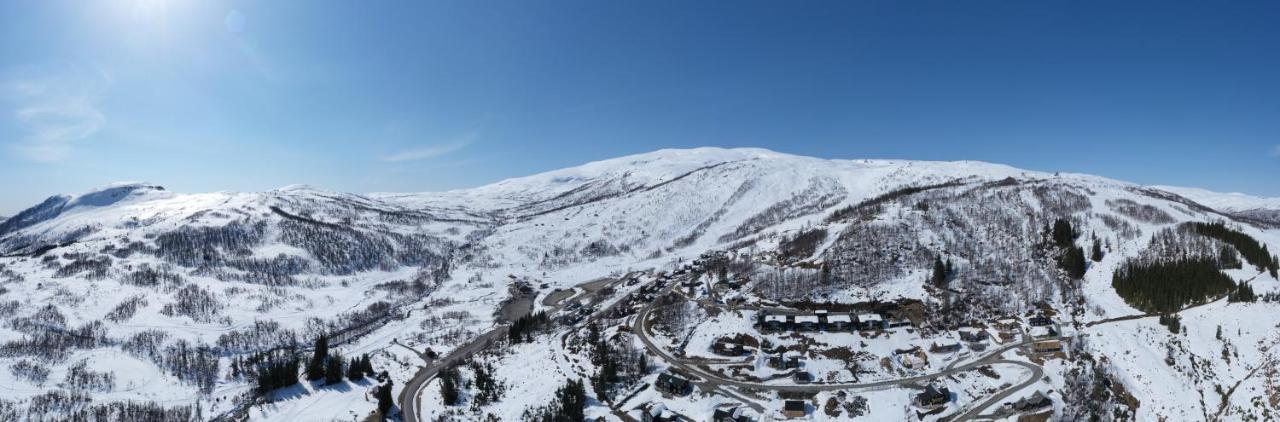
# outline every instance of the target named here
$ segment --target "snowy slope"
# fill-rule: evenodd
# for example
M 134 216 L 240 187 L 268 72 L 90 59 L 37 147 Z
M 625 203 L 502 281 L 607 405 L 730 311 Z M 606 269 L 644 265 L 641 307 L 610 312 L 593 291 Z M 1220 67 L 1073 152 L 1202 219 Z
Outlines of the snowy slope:
M 1280 198 L 1271 198 L 1255 196 L 1241 193 L 1221 193 L 1209 191 L 1204 189 L 1166 186 L 1153 186 L 1153 187 L 1183 196 L 1210 207 L 1224 211 L 1234 212 L 1261 209 L 1280 210 Z
M 231 411 L 234 397 L 249 390 L 248 378 L 231 376 L 230 363 L 258 351 L 305 343 L 320 333 L 355 332 L 361 335 L 339 346 L 345 353 L 373 353 L 379 367 L 390 369 L 399 386 L 413 373 L 419 357 L 389 339 L 446 352 L 491 327 L 513 280 L 527 281 L 543 295 L 600 278 L 647 270 L 666 271 L 716 249 L 757 262 L 750 297 L 778 301 L 860 301 L 906 299 L 937 303 L 942 299 L 921 283 L 938 255 L 953 261 L 958 271 L 947 299 L 966 305 L 964 317 L 977 319 L 999 314 L 1022 314 L 1040 302 L 1075 311 L 1078 323 L 1093 322 L 1138 313 L 1111 289 L 1111 275 L 1122 263 L 1145 254 L 1155 234 L 1185 222 L 1228 220 L 1275 251 L 1280 249 L 1280 231 L 1239 213 L 1260 209 L 1280 210 L 1276 200 L 1179 188 L 1154 188 L 1088 175 L 1033 172 L 991 163 L 890 160 L 830 160 L 751 149 L 700 149 L 655 151 L 449 192 L 348 194 L 299 185 L 258 193 L 178 194 L 147 183 L 117 184 L 75 195 L 57 195 L 0 223 L 0 310 L 0 369 L 0 399 L 16 400 L 23 409 L 50 391 L 77 390 L 58 383 L 74 364 L 85 359 L 118 373 L 117 387 L 91 394 L 100 402 L 139 400 L 178 406 L 199 403 L 210 415 Z M 249 413 L 256 419 L 285 420 L 371 409 L 362 397 L 370 385 L 352 383 L 339 390 L 306 385 L 282 394 L 278 402 Z M 1071 219 L 1085 248 L 1095 236 L 1108 252 L 1078 283 L 1064 280 L 1044 246 L 1044 227 L 1056 219 Z M 157 331 L 165 335 L 152 346 L 205 345 L 216 351 L 215 381 L 196 382 L 190 374 L 128 346 Z M 1221 380 L 1168 372 L 1166 367 L 1133 364 L 1120 376 L 1133 390 L 1157 396 L 1168 393 L 1151 378 L 1201 388 L 1244 375 L 1224 368 Z M 52 331 L 57 342 L 75 342 L 66 332 L 94 334 L 94 344 L 67 346 L 68 356 L 40 356 L 25 345 Z M 1188 325 L 1200 328 L 1274 308 L 1272 303 L 1188 315 Z M 1099 335 L 1144 343 L 1154 322 L 1108 325 Z M 1182 418 L 1200 412 L 1191 399 L 1173 397 L 1147 408 Z M 1251 278 L 1259 294 L 1280 290 L 1279 281 L 1242 270 L 1229 274 L 1239 282 Z M 820 286 L 800 284 L 778 274 L 814 274 L 825 266 L 835 281 Z M 1267 341 L 1263 326 L 1272 320 L 1259 320 L 1241 333 L 1238 343 Z M 49 381 L 37 382 L 18 369 L 27 360 L 50 370 Z M 1096 340 L 1093 351 L 1118 361 L 1128 351 Z M 807 250 L 792 243 L 801 233 L 822 232 Z M 552 392 L 526 380 L 533 404 Z M 559 361 L 556 374 L 544 382 L 558 383 L 571 365 Z M 1245 361 L 1262 362 L 1266 353 L 1240 353 Z M 518 416 L 523 408 L 504 408 L 493 413 Z

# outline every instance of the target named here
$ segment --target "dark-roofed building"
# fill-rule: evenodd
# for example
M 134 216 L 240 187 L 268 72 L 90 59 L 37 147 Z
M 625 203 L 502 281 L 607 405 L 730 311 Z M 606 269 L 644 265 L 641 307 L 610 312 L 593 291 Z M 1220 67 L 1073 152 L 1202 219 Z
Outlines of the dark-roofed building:
M 747 416 L 747 413 L 743 407 L 739 406 L 732 406 L 734 407 L 718 408 L 714 410 L 711 421 L 714 422 L 747 422 L 751 421 L 751 418 Z
M 887 328 L 884 318 L 881 315 L 873 313 L 864 313 L 857 316 L 858 329 L 863 331 L 880 330 Z
M 1036 391 L 1032 396 L 1021 399 L 1014 403 L 1013 408 L 1019 411 L 1031 411 L 1051 406 L 1053 401 L 1039 391 Z
M 921 407 L 934 407 L 944 405 L 950 401 L 950 391 L 944 387 L 940 388 L 934 385 L 929 385 L 924 391 L 916 396 L 914 402 Z
M 961 351 L 961 344 L 954 339 L 948 337 L 946 338 L 942 338 L 933 342 L 930 351 L 934 353 L 951 353 Z
M 783 410 L 783 415 L 788 418 L 799 418 L 803 417 L 807 414 L 805 401 L 799 400 L 785 400 Z
M 798 330 L 809 331 L 815 331 L 819 329 L 819 317 L 816 315 L 800 315 L 794 317 L 795 326 Z
M 801 365 L 801 361 L 799 357 L 794 355 L 788 356 L 777 355 L 769 357 L 766 363 L 769 367 L 777 369 L 790 369 L 799 368 Z
M 742 344 L 726 340 L 721 340 L 714 343 L 711 350 L 718 355 L 727 356 L 740 356 L 744 354 L 745 350 Z
M 960 339 L 966 342 L 979 342 L 987 340 L 989 337 L 988 331 L 977 328 L 961 328 L 959 332 Z
M 826 316 L 827 322 L 827 326 L 830 331 L 847 331 L 851 329 L 852 325 L 852 317 L 848 314 L 831 314 Z
M 1033 317 L 1028 320 L 1028 324 L 1034 327 L 1047 326 L 1052 324 L 1052 320 L 1042 315 L 1038 315 Z
M 688 380 L 682 378 L 668 373 L 660 374 L 654 385 L 655 389 L 664 394 L 682 396 L 688 394 L 691 389 L 691 385 Z
M 785 315 L 767 314 L 763 316 L 763 327 L 768 331 L 775 331 L 773 332 L 781 331 L 787 328 L 787 319 Z

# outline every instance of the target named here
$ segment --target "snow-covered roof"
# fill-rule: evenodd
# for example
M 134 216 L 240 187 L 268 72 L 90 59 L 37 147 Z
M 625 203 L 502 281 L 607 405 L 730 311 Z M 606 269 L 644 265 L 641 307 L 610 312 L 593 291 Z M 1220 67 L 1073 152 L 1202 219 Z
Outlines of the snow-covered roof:
M 765 321 L 768 322 L 785 322 L 786 320 L 785 316 L 781 315 L 766 315 L 765 317 Z
M 807 322 L 816 323 L 820 320 L 817 315 L 800 315 L 795 317 L 795 322 L 800 323 L 805 323 Z
M 959 345 L 959 340 L 951 335 L 940 337 L 933 339 L 933 343 L 939 345 L 948 346 L 955 345 Z
M 827 316 L 828 322 L 844 322 L 846 323 L 851 322 L 851 316 L 847 314 L 832 314 Z
M 863 323 L 868 322 L 882 322 L 883 318 L 878 314 L 868 313 L 870 314 L 858 314 L 858 321 Z

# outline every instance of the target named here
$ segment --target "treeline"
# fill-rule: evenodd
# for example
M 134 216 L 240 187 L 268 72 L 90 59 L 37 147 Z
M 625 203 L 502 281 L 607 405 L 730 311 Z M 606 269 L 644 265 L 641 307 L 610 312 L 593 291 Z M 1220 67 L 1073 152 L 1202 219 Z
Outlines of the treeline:
M 1257 296 L 1249 283 L 1242 283 L 1232 292 L 1227 296 L 1228 302 L 1256 302 Z
M 166 332 L 158 330 L 145 330 L 132 335 L 120 345 L 124 351 L 138 358 L 148 360 L 185 383 L 195 385 L 204 393 L 210 393 L 218 380 L 220 368 L 219 352 L 216 347 L 200 343 L 193 344 L 185 339 L 178 339 L 168 346 L 163 345 L 169 336 Z
M 31 356 L 45 362 L 59 362 L 65 360 L 74 349 L 92 349 L 104 344 L 107 340 L 105 327 L 101 321 L 90 321 L 74 329 L 66 329 L 58 327 L 43 327 L 35 329 L 29 334 L 20 339 L 13 340 L 0 344 L 0 357 L 12 357 Z
M 531 342 L 535 335 L 545 330 L 550 323 L 550 319 L 545 311 L 540 311 L 520 317 L 513 322 L 508 331 L 508 340 L 513 343 Z
M 424 235 L 406 235 L 388 231 L 372 234 L 342 226 L 329 224 L 290 214 L 272 206 L 273 212 L 284 217 L 279 223 L 280 239 L 288 244 L 306 250 L 326 270 L 335 274 L 348 274 L 372 270 L 389 270 L 401 266 L 438 266 L 446 259 L 441 252 L 445 247 L 442 240 Z
M 1277 277 L 1277 273 L 1280 268 L 1280 259 L 1270 253 L 1266 245 L 1262 244 L 1250 236 L 1227 226 L 1221 222 L 1212 223 L 1193 222 L 1187 223 L 1196 233 L 1217 239 L 1233 246 L 1247 261 L 1255 266 L 1260 271 L 1269 271 L 1272 277 Z
M 201 420 L 202 416 L 197 407 L 185 406 L 165 407 L 159 403 L 126 401 L 97 404 L 92 404 L 92 398 L 85 393 L 54 390 L 32 397 L 26 409 L 21 408 L 17 402 L 0 399 L 0 420 L 7 421 L 31 420 L 36 421 L 114 422 L 191 422 Z
M 855 214 L 855 212 L 861 209 L 878 206 L 905 197 L 929 190 L 942 188 L 959 186 L 963 184 L 959 179 L 943 183 L 919 186 L 910 186 L 894 190 L 863 201 L 858 204 L 844 207 L 836 210 L 825 219 L 828 223 L 841 221 Z
M 1235 282 L 1228 276 L 1220 271 L 1216 260 L 1203 258 L 1185 258 L 1166 262 L 1154 262 L 1150 263 L 1130 262 L 1115 271 L 1112 284 L 1118 294 L 1128 303 L 1138 309 L 1148 312 L 1175 312 L 1190 304 L 1197 303 L 1229 293 L 1236 287 Z
M 149 304 L 143 295 L 137 295 L 126 299 L 119 304 L 106 314 L 104 318 L 110 321 L 118 323 L 127 321 L 135 315 L 138 308 L 145 307 Z
M 780 243 L 778 249 L 781 258 L 786 262 L 790 262 L 807 258 L 813 255 L 816 251 L 818 246 L 827 238 L 828 234 L 827 230 L 823 228 L 803 229 L 791 237 L 784 238 Z
M 104 255 L 95 257 L 91 256 L 78 255 L 69 263 L 58 268 L 53 275 L 56 278 L 64 278 L 73 276 L 81 273 L 85 273 L 84 278 L 92 280 L 98 280 L 106 278 L 111 267 L 112 261 L 110 257 Z
M 231 369 L 231 377 L 249 376 L 253 378 L 257 394 L 264 396 L 273 390 L 290 387 L 297 384 L 301 375 L 310 381 L 331 385 L 339 383 L 346 379 L 357 381 L 376 374 L 367 353 L 347 360 L 339 352 L 329 350 L 327 338 L 322 336 L 317 338 L 312 349 L 312 354 L 304 366 L 295 348 L 288 348 L 267 352 L 255 353 L 245 358 L 232 358 Z
M 282 388 L 290 387 L 297 384 L 300 367 L 300 362 L 296 355 L 290 352 L 284 353 L 272 354 L 262 358 L 257 358 L 258 363 L 252 375 L 255 379 L 256 393 L 260 396 L 264 396 L 271 391 Z M 232 369 L 233 376 L 242 374 L 241 364 L 238 362 L 233 364 Z
M 164 305 L 159 312 L 166 316 L 186 316 L 197 322 L 212 322 L 214 318 L 220 314 L 223 305 L 213 293 L 194 284 L 189 284 L 178 290 L 174 296 L 175 302 Z
M 65 378 L 64 383 L 68 388 L 79 390 L 86 390 L 100 392 L 109 392 L 113 390 L 115 386 L 115 375 L 111 372 L 98 372 L 89 369 L 87 360 L 81 360 L 69 368 Z

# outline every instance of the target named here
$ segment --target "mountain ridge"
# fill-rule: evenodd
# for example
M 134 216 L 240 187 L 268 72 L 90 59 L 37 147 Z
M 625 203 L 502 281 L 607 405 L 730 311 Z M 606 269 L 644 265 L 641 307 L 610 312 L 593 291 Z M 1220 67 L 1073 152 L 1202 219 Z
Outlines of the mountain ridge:
M 1176 256 L 1230 263 L 1234 248 L 1248 247 L 1250 264 L 1216 270 L 1220 287 L 1251 284 L 1258 297 L 1280 293 L 1280 279 L 1255 265 L 1266 250 L 1280 250 L 1280 227 L 1235 211 L 1221 211 L 1168 190 L 1089 175 L 1039 172 L 974 161 L 831 160 L 765 151 L 709 149 L 655 151 L 507 180 L 468 190 L 399 194 L 352 194 L 296 184 L 262 192 L 174 193 L 149 183 L 114 184 L 75 195 L 56 195 L 0 225 L 0 339 L 0 364 L 28 368 L 33 361 L 59 375 L 85 360 L 104 363 L 121 382 L 140 389 L 95 396 L 95 400 L 143 399 L 198 404 L 217 414 L 248 410 L 250 419 L 276 419 L 370 407 L 357 388 L 348 394 L 305 386 L 277 406 L 256 407 L 211 399 L 250 393 L 252 377 L 231 375 L 230 364 L 265 351 L 288 350 L 319 336 L 333 336 L 333 346 L 352 353 L 370 351 L 397 385 L 410 385 L 422 346 L 446 354 L 502 323 L 510 303 L 551 314 L 563 335 L 573 335 L 587 314 L 616 336 L 625 336 L 627 301 L 666 302 L 688 296 L 692 308 L 738 300 L 757 307 L 918 303 L 926 308 L 909 342 L 861 336 L 870 356 L 937 341 L 958 325 L 983 325 L 1001 318 L 1057 308 L 1064 327 L 1095 325 L 1122 342 L 1085 343 L 1077 347 L 1127 365 L 1107 375 L 1139 396 L 1174 398 L 1142 402 L 1142 418 L 1158 414 L 1182 421 L 1203 413 L 1177 391 L 1203 391 L 1244 376 L 1244 366 L 1218 362 L 1222 349 L 1185 343 L 1145 316 L 1144 304 L 1117 292 L 1112 277 L 1126 268 Z M 500 420 L 520 420 L 527 404 L 545 402 L 546 387 L 584 369 L 558 359 L 497 368 L 517 392 L 511 402 L 485 406 Z M 1197 333 L 1218 324 L 1238 324 L 1240 345 L 1265 342 L 1280 313 L 1248 313 L 1273 305 L 1218 300 L 1182 313 Z M 696 356 L 717 337 L 752 330 L 750 307 L 683 321 L 703 333 L 688 351 Z M 0 370 L 0 386 L 19 400 L 38 400 L 48 387 Z M 896 368 L 861 360 L 858 373 L 830 372 L 839 382 L 895 377 Z M 1063 380 L 1072 372 L 1047 363 L 1048 381 L 1034 381 L 1056 401 L 1073 400 Z M 701 268 L 691 288 L 660 300 L 655 294 L 674 272 Z M 512 347 L 537 357 L 577 353 L 560 347 L 559 334 Z M 1211 366 L 1216 375 L 1144 364 L 1169 357 Z M 899 415 L 900 391 L 871 406 L 874 414 Z M 142 350 L 166 350 L 200 366 L 176 366 Z M 1262 362 L 1265 355 L 1241 347 L 1239 361 Z M 1216 238 L 1195 233 L 1195 228 L 1220 224 Z M 708 297 L 730 279 L 741 288 Z M 554 369 L 536 376 L 513 371 L 525 367 Z M 982 396 L 983 386 L 970 384 L 966 398 Z M 562 308 L 565 293 L 585 296 Z M 845 367 L 829 360 L 813 368 Z M 1064 258 L 1076 250 L 1074 268 Z

